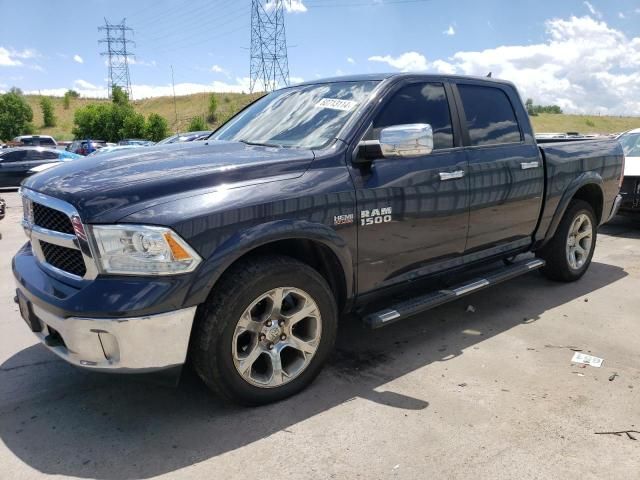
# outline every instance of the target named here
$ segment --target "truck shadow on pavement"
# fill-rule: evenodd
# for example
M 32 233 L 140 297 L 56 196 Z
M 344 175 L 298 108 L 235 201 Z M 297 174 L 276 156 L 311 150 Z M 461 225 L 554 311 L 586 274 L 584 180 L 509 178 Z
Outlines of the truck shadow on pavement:
M 312 386 L 295 397 L 274 405 L 250 409 L 225 405 L 212 396 L 191 372 L 187 372 L 178 388 L 162 387 L 128 377 L 105 375 L 81 371 L 62 362 L 39 345 L 23 349 L 0 366 L 0 440 L 23 462 L 41 473 L 103 479 L 146 478 L 175 471 L 237 449 L 277 433 L 295 436 L 297 424 L 357 397 L 398 409 L 416 410 L 429 408 L 429 391 L 424 391 L 425 398 L 413 398 L 388 390 L 384 385 L 397 378 L 436 362 L 445 362 L 465 353 L 465 349 L 480 348 L 483 341 L 519 325 L 535 322 L 542 313 L 618 281 L 628 275 L 622 268 L 595 262 L 581 281 L 571 284 L 552 283 L 533 273 L 501 286 L 474 295 L 380 330 L 370 331 L 351 318 L 341 322 L 335 356 Z M 475 305 L 475 314 L 464 311 L 468 304 Z

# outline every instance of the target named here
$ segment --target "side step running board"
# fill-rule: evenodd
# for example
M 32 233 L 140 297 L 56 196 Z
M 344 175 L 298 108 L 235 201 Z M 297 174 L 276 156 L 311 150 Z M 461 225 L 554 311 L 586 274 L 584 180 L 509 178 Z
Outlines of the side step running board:
M 408 317 L 425 311 L 448 302 L 455 300 L 469 294 L 500 283 L 545 266 L 545 261 L 540 259 L 530 259 L 500 268 L 490 272 L 482 278 L 477 278 L 467 283 L 453 287 L 449 289 L 435 291 L 404 301 L 386 309 L 366 315 L 363 319 L 364 324 L 371 328 L 379 328 L 391 324 Z

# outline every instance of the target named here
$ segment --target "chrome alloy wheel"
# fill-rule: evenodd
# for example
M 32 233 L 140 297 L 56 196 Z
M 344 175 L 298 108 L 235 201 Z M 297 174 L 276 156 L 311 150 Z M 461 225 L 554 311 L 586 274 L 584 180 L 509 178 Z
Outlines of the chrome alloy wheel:
M 569 266 L 574 270 L 578 270 L 584 265 L 588 258 L 591 250 L 593 238 L 593 230 L 592 223 L 589 216 L 585 214 L 580 214 L 574 220 L 569 230 L 566 246 L 566 253 Z
M 322 332 L 322 322 L 319 308 L 311 296 L 303 290 L 291 287 L 279 287 L 264 293 L 253 301 L 244 311 L 236 326 L 233 338 L 232 351 L 234 366 L 243 379 L 254 386 L 265 388 L 278 387 L 291 381 L 300 375 L 310 363 L 318 348 Z

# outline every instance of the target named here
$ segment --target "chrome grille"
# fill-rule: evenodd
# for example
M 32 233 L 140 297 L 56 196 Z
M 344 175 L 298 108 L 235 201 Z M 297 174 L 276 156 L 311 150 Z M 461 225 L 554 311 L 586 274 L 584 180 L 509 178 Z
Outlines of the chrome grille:
M 86 274 L 86 268 L 82 254 L 80 250 L 72 249 L 49 243 L 44 241 L 40 241 L 40 245 L 45 259 L 48 264 L 54 267 L 77 276 L 82 277 Z
M 97 275 L 97 269 L 79 215 L 73 206 L 61 200 L 23 188 L 22 192 L 24 213 L 23 226 L 27 235 L 30 239 L 33 252 L 43 269 L 48 269 L 51 273 L 68 277 L 73 280 L 92 279 Z M 79 228 L 77 236 L 74 227 Z
M 74 230 L 69 217 L 65 213 L 43 205 L 39 203 L 33 202 L 32 205 L 34 224 L 46 229 L 69 234 L 74 234 Z

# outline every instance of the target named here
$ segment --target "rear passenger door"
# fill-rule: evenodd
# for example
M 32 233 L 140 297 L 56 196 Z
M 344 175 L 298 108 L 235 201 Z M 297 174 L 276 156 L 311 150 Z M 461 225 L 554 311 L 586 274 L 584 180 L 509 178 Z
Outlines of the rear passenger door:
M 470 205 L 469 226 L 465 253 L 493 248 L 498 250 L 527 245 L 537 225 L 542 206 L 544 183 L 544 169 L 538 148 L 529 132 L 528 119 L 515 89 L 505 84 L 476 84 L 459 81 L 457 86 L 460 115 L 467 152 Z

